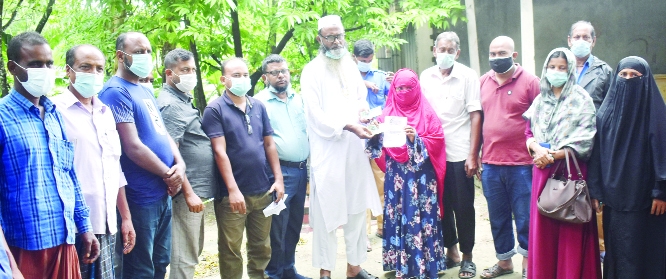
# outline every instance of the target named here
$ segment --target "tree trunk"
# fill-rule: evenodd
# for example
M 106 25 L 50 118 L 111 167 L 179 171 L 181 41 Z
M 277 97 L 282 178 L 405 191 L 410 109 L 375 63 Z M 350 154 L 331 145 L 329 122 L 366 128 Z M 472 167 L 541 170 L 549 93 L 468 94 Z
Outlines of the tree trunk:
M 200 64 L 200 55 L 199 57 L 197 46 L 194 40 L 190 40 L 190 50 L 194 56 L 195 68 L 197 79 L 197 85 L 194 89 L 194 101 L 197 108 L 202 115 L 207 104 L 207 102 L 203 86 L 202 74 Z M 184 23 L 186 28 L 190 27 L 190 23 L 186 16 L 184 18 Z
M 49 18 L 52 12 L 53 6 L 55 2 L 55 0 L 49 0 L 45 12 L 42 17 L 37 26 L 35 30 L 37 33 L 41 33 Z
M 233 0 L 234 5 L 235 3 L 236 8 L 231 10 L 232 26 L 232 34 L 234 46 L 235 54 L 236 57 L 243 57 L 242 44 L 241 36 L 240 31 L 238 12 L 238 2 L 237 0 Z
M 4 46 L 3 48 L 4 42 L 4 29 L 0 31 L 0 80 L 1 96 L 3 97 L 7 95 L 9 90 L 9 87 L 7 81 L 5 65 L 2 53 L 5 53 Z M 0 14 L 1 16 L 3 12 L 4 1 L 0 1 Z M 0 16 L 0 28 L 4 27 L 3 26 L 2 21 L 2 17 Z

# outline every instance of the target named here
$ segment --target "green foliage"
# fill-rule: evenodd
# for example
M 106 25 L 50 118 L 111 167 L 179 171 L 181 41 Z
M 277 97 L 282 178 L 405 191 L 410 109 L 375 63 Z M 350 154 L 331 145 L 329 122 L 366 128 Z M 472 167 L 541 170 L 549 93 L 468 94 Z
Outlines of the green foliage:
M 259 69 L 264 58 L 271 53 L 279 53 L 289 61 L 294 87 L 298 88 L 300 73 L 305 64 L 315 56 L 319 46 L 315 39 L 317 34 L 317 21 L 322 15 L 333 14 L 341 15 L 347 31 L 347 41 L 350 46 L 358 39 L 367 38 L 378 47 L 384 46 L 398 50 L 406 41 L 397 37 L 407 26 L 425 24 L 442 29 L 463 19 L 464 6 L 457 0 L 326 0 L 322 1 L 300 0 L 237 0 L 237 5 L 231 0 L 57 0 L 50 18 L 43 32 L 53 48 L 56 64 L 64 66 L 66 50 L 75 45 L 86 43 L 99 47 L 107 57 L 107 73 L 110 77 L 114 72 L 115 39 L 121 32 L 136 31 L 146 34 L 152 44 L 157 72 L 162 73 L 161 59 L 167 52 L 176 47 L 190 49 L 190 43 L 195 42 L 198 52 L 206 98 L 218 96 L 225 88 L 219 81 L 221 61 L 234 55 L 231 9 L 238 11 L 243 56 L 249 63 L 251 73 Z M 43 13 L 48 0 L 23 1 L 18 11 L 18 16 L 5 32 L 16 35 L 22 31 L 33 30 Z M 19 0 L 4 0 L 3 23 L 7 21 Z M 284 38 L 286 43 L 280 44 Z

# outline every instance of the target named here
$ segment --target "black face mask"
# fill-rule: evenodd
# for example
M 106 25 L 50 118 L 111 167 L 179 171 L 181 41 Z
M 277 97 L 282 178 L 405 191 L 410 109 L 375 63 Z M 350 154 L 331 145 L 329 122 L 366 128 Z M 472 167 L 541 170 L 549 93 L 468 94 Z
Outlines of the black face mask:
M 496 73 L 503 74 L 509 71 L 513 66 L 514 65 L 513 60 L 511 56 L 508 57 L 492 58 L 489 61 L 490 66 Z

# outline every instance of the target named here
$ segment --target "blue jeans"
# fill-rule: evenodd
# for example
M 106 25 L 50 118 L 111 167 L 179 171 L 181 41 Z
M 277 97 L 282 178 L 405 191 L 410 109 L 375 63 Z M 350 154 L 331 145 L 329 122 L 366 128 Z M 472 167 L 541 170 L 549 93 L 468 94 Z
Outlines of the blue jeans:
M 527 257 L 528 243 L 530 206 L 532 183 L 532 165 L 516 166 L 503 166 L 499 165 L 483 164 L 482 181 L 484 195 L 488 203 L 489 216 L 494 244 L 496 252 L 496 257 L 500 260 L 507 260 L 517 253 Z M 515 220 L 516 230 L 518 237 L 518 242 L 519 246 L 516 249 L 512 221 L 512 213 Z
M 171 222 L 172 218 L 171 205 L 171 197 L 167 195 L 166 197 L 147 205 L 140 206 L 129 203 L 129 207 L 132 217 L 132 221 L 136 234 L 136 244 L 132 251 L 123 257 L 123 278 L 165 278 L 166 268 L 170 262 L 171 240 Z
M 281 166 L 281 168 L 284 179 L 285 193 L 289 195 L 285 201 L 286 208 L 278 216 L 273 216 L 270 233 L 271 245 L 271 259 L 265 271 L 266 275 L 272 279 L 293 278 L 297 274 L 295 266 L 295 250 L 300 237 L 300 233 L 303 221 L 307 182 L 307 168 L 303 169 Z

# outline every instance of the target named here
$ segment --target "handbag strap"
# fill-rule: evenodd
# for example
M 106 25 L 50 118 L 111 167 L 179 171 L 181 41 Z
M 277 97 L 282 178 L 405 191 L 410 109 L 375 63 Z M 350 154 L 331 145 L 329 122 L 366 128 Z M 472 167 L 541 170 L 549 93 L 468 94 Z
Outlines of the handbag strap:
M 571 173 L 569 159 L 569 153 L 571 153 L 572 158 L 578 174 L 579 179 L 582 178 L 582 173 L 578 163 L 574 151 L 569 148 L 563 148 L 565 152 L 565 157 L 567 168 L 568 175 L 568 179 L 571 180 Z

